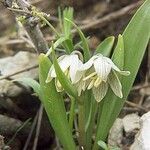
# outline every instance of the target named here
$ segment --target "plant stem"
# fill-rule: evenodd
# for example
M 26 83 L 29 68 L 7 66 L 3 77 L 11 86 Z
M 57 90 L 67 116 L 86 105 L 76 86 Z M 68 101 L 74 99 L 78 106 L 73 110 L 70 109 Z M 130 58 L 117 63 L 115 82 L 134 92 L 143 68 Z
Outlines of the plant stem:
M 97 142 L 98 142 L 97 136 L 98 132 L 100 134 L 101 131 L 99 129 L 99 125 L 101 121 L 100 118 L 101 120 L 101 115 L 103 107 L 104 100 L 102 100 L 99 105 L 98 108 L 97 112 L 98 110 L 97 114 L 98 112 L 98 115 L 97 119 L 98 117 L 97 123 L 96 136 L 92 150 L 97 150 L 98 146 Z
M 60 37 L 60 35 L 57 31 L 50 23 L 44 16 L 38 13 L 35 14 L 42 20 L 52 29 L 54 33 L 56 33 L 57 36 Z
M 39 13 L 36 13 L 36 15 L 48 25 L 53 31 L 57 36 L 59 38 L 62 36 L 60 35 L 58 31 L 57 33 L 57 31 L 53 26 L 44 16 Z M 71 50 L 69 48 L 67 43 L 65 42 L 63 42 L 62 45 L 65 49 L 68 54 L 72 53 L 71 52 Z
M 78 113 L 78 117 L 79 131 L 79 143 L 80 147 L 83 147 L 84 149 L 85 145 L 85 115 L 84 111 L 85 113 L 84 104 L 83 103 L 78 105 L 79 112 Z
M 71 105 L 69 119 L 69 125 L 72 132 L 73 126 L 73 124 L 75 112 L 75 100 L 72 96 L 71 99 Z
M 93 96 L 92 96 L 90 100 L 91 100 L 90 106 L 91 105 L 89 116 L 89 118 L 87 122 L 85 123 L 88 124 L 88 127 L 86 131 L 86 150 L 91 150 L 92 145 L 92 141 L 93 129 L 95 121 L 95 117 L 97 110 L 97 105 L 98 105 L 96 101 Z

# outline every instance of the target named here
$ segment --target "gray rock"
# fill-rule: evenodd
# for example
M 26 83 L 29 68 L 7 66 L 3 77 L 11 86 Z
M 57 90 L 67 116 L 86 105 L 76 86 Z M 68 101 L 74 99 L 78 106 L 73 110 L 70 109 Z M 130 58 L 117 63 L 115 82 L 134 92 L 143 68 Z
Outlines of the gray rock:
M 135 138 L 135 141 L 130 148 L 130 150 L 150 150 L 150 112 L 149 112 L 145 114 L 141 117 L 141 128 L 139 132 L 137 134 Z
M 4 137 L 0 135 L 0 149 L 2 149 L 3 148 L 5 144 L 4 143 Z
M 123 119 L 123 124 L 125 132 L 128 133 L 140 128 L 140 118 L 137 114 L 133 113 L 133 114 L 126 115 Z
M 109 147 L 115 147 L 120 145 L 121 143 L 121 142 L 123 135 L 123 124 L 122 119 L 118 118 L 117 118 L 112 127 L 109 134 L 108 139 L 108 143 Z
M 7 75 L 12 74 L 21 70 L 24 69 L 31 67 L 37 64 L 38 64 L 37 59 L 37 55 L 29 52 L 21 51 L 14 56 L 10 57 L 8 57 L 0 59 L 0 71 L 3 76 Z M 18 86 L 10 80 L 4 79 L 5 80 L 0 80 L 0 95 L 5 94 L 10 97 L 13 97 L 19 95 L 23 90 L 24 89 Z M 11 77 L 11 79 L 17 79 L 23 77 L 29 77 L 33 79 L 37 79 L 38 75 L 38 70 L 36 67 L 35 69 L 31 69 L 31 70 L 20 73 Z

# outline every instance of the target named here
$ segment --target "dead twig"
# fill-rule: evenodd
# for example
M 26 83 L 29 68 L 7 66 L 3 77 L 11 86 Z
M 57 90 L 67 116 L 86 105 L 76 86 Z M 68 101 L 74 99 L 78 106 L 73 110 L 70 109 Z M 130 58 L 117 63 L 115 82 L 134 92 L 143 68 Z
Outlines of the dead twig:
M 23 148 L 23 150 L 27 150 L 29 144 L 32 136 L 33 134 L 34 129 L 35 129 L 38 118 L 38 111 L 36 115 L 37 116 L 35 116 L 32 124 L 31 129 L 28 135 L 27 139 Z
M 3 135 L 11 135 L 15 134 L 16 130 L 20 128 L 24 123 L 21 121 L 20 120 L 5 116 L 0 114 L 0 133 Z M 29 124 L 25 126 L 26 127 L 22 129 L 21 132 L 21 133 L 25 135 L 25 136 L 28 135 L 30 127 L 30 122 Z
M 36 131 L 35 137 L 32 150 L 36 150 L 37 149 L 37 145 L 40 132 L 41 123 L 43 114 L 43 106 L 41 103 L 38 113 L 38 119 Z
M 148 109 L 144 107 L 129 101 L 126 101 L 126 104 L 130 105 L 129 106 L 137 108 L 145 112 L 146 112 L 150 111 Z
M 80 26 L 80 29 L 84 31 L 86 31 L 92 28 L 97 27 L 99 28 L 107 24 L 113 20 L 116 19 L 120 18 L 128 14 L 130 14 L 128 13 L 134 10 L 143 3 L 141 2 L 143 1 L 139 1 L 139 2 L 129 5 L 117 11 L 111 13 L 103 17 L 96 20 L 92 20 L 91 23 L 85 24 Z M 22 43 L 26 42 L 26 41 L 14 39 L 15 40 L 10 40 L 5 42 L 5 44 L 15 44 Z M 50 41 L 55 40 L 55 37 L 53 36 L 49 36 L 51 37 L 46 38 L 46 41 Z M 59 20 L 56 17 L 52 16 L 51 15 L 50 20 L 57 21 Z M 77 31 L 78 30 L 74 29 L 73 28 L 72 33 L 77 33 Z M 1 44 L 0 42 L 0 45 L 4 45 L 3 41 Z M 23 12 L 25 12 L 24 9 Z M 82 24 L 82 22 L 79 23 Z M 75 22 L 77 22 L 76 20 Z
M 18 74 L 28 71 L 34 69 L 38 67 L 38 65 L 34 65 L 34 66 L 29 67 L 18 71 L 14 73 L 6 75 L 0 77 L 0 80 L 6 79 Z
M 145 85 L 145 84 L 140 85 L 142 84 L 135 86 L 132 88 L 132 91 L 137 90 L 141 90 L 139 89 L 150 87 L 150 84 Z
M 34 45 L 36 50 L 38 53 L 45 52 L 48 50 L 48 45 L 44 38 L 44 37 L 39 27 L 38 22 L 36 22 L 32 16 L 28 16 L 27 18 L 26 16 L 26 20 L 23 24 L 24 27 L 28 34 Z M 25 11 L 26 12 L 31 12 L 29 11 L 31 7 L 31 5 L 25 0 L 17 0 L 16 2 L 19 7 L 22 10 L 18 10 L 22 13 Z M 9 7 L 9 9 L 13 9 L 13 8 L 12 4 L 13 0 L 2 0 L 5 2 L 3 2 L 5 6 Z M 17 10 L 13 11 L 16 17 L 20 16 L 21 14 L 17 13 L 19 12 L 14 12 Z
M 84 25 L 80 26 L 80 29 L 83 31 L 85 31 L 94 27 L 98 26 L 98 28 L 99 28 L 112 21 L 113 20 L 117 19 L 126 15 L 130 13 L 129 12 L 133 11 L 134 10 L 138 7 L 144 2 L 140 1 L 137 1 L 139 2 L 134 3 L 123 8 L 117 11 L 111 13 L 105 16 L 94 21 L 91 21 L 91 23 Z M 77 32 L 75 29 L 74 32 Z

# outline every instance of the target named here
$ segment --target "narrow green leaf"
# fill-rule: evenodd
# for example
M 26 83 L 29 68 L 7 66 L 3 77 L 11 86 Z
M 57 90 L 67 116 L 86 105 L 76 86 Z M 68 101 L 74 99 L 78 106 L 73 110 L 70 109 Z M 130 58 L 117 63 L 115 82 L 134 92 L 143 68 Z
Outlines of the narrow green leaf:
M 97 129 L 97 133 L 96 138 L 97 136 L 95 143 L 94 147 L 95 146 L 96 148 L 96 141 L 99 140 L 99 134 L 100 136 L 102 132 L 100 127 L 106 125 L 102 123 L 101 120 L 104 117 L 108 117 L 111 121 L 111 117 L 113 113 L 113 109 L 115 106 L 115 100 L 114 100 L 116 97 L 113 92 L 109 89 L 107 96 L 107 99 L 112 99 L 110 100 L 114 102 L 110 103 L 109 110 L 110 113 L 107 113 L 107 116 L 102 116 L 103 110 L 102 112 L 106 100 L 106 99 L 105 97 L 100 105 L 100 109 L 98 113 L 99 113 L 99 118 L 100 116 Z M 113 62 L 121 69 L 123 69 L 124 65 L 124 46 L 123 39 L 122 35 L 119 35 L 118 37 L 118 41 L 113 54 L 112 57 Z M 107 111 L 108 111 L 108 109 L 104 110 Z
M 96 120 L 95 118 L 96 116 L 98 103 L 96 101 L 92 93 L 91 92 L 93 91 L 88 91 L 90 95 L 86 95 L 89 97 L 84 100 L 85 102 L 85 111 L 86 115 L 85 113 L 86 121 L 85 127 L 86 137 L 86 150 L 91 150 L 92 144 L 92 139 L 95 121 Z
M 80 28 L 73 22 L 70 20 L 66 18 L 64 19 L 69 22 L 75 27 L 79 34 L 82 41 L 82 45 L 84 54 L 85 61 L 88 61 L 91 55 L 90 52 L 87 40 L 84 35 Z
M 57 92 L 56 89 L 55 85 L 54 80 L 49 83 L 47 83 L 45 82 L 47 77 L 48 71 L 49 73 L 49 68 L 51 67 L 51 63 L 46 55 L 42 54 L 39 57 L 39 77 L 41 89 L 43 97 L 42 96 L 43 100 L 42 101 L 45 109 L 47 113 L 49 119 L 52 126 L 64 149 L 67 150 L 71 150 L 69 149 L 76 150 L 72 135 L 70 130 L 68 120 L 67 122 L 66 112 L 64 104 L 64 101 L 60 93 Z
M 136 13 L 128 25 L 123 34 L 124 44 L 124 50 L 125 48 L 124 54 L 125 58 L 124 59 L 124 70 L 126 70 L 130 71 L 131 75 L 127 77 L 122 77 L 121 81 L 123 88 L 123 92 L 124 98 L 120 99 L 114 95 L 113 94 L 110 90 L 104 100 L 104 104 L 102 109 L 102 113 L 100 119 L 99 129 L 100 131 L 97 135 L 95 141 L 101 140 L 105 140 L 109 131 L 109 130 L 119 113 L 129 93 L 134 81 L 140 65 L 148 43 L 149 42 L 150 34 L 150 0 L 146 0 L 144 3 Z M 96 143 L 95 143 L 93 149 L 94 150 L 98 150 L 98 147 Z
M 62 14 L 61 9 L 62 8 L 58 7 L 58 16 L 60 29 L 61 31 L 63 29 L 63 25 Z
M 61 37 L 54 43 L 54 47 L 55 49 L 60 45 L 66 40 L 66 37 Z M 46 54 L 46 56 L 49 56 L 50 55 L 52 51 L 52 47 L 51 47 Z
M 98 145 L 105 150 L 108 150 L 107 144 L 104 142 L 100 140 L 99 142 L 98 140 Z
M 91 101 L 89 102 L 90 104 L 90 108 L 88 108 L 88 114 L 86 120 L 85 131 L 86 133 L 91 123 L 94 121 L 95 117 L 95 113 L 97 109 L 98 104 L 94 98 L 92 94 L 90 99 L 90 97 L 87 98 Z
M 41 96 L 41 92 L 40 85 L 37 81 L 31 78 L 19 78 L 13 81 L 22 82 L 24 84 L 29 86 L 33 88 L 34 92 L 38 94 L 39 98 Z
M 71 38 L 69 39 L 68 37 L 63 43 L 67 49 L 66 52 L 68 52 L 69 55 L 74 49 L 74 46 Z
M 105 56 L 109 57 L 111 53 L 112 48 L 114 43 L 114 38 L 115 40 L 114 36 L 111 36 L 107 38 L 98 45 L 96 49 L 96 53 L 100 53 L 104 55 Z
M 66 18 L 72 21 L 73 21 L 73 8 L 69 7 L 70 8 L 66 8 L 63 12 L 63 21 L 64 33 L 67 38 L 69 38 L 71 34 L 70 35 L 71 32 L 72 24 L 64 19 Z
M 53 48 L 52 47 L 53 51 L 52 49 L 53 58 L 53 62 L 57 77 L 59 81 L 67 93 L 77 99 L 77 94 L 78 96 L 77 91 L 74 86 L 73 86 L 68 78 L 67 76 L 66 78 L 66 76 L 61 69 L 58 63 L 55 53 Z
M 66 18 L 72 21 L 73 21 L 73 8 L 69 7 L 70 8 L 66 8 L 63 12 L 63 36 L 66 37 L 66 42 L 65 40 L 64 44 L 66 48 L 66 51 L 70 53 L 71 52 L 74 50 L 73 42 L 71 30 L 72 28 L 72 24 L 64 19 Z
M 38 14 L 36 15 L 47 24 L 57 36 L 57 38 L 61 38 L 61 36 L 59 32 L 57 32 L 57 31 L 51 23 L 44 17 L 42 16 L 44 15 Z M 68 54 L 73 51 L 72 50 L 72 49 L 69 48 L 65 42 L 62 42 L 62 45 L 65 49 Z M 51 52 L 50 49 L 47 55 L 50 55 Z M 66 39 L 66 36 L 65 37 Z M 67 38 L 68 40 L 68 37 Z
M 121 69 L 123 70 L 124 68 L 124 61 L 125 57 L 124 54 L 125 56 L 124 49 L 124 44 L 122 35 L 119 35 L 118 37 L 118 41 L 113 54 L 112 57 L 113 62 Z

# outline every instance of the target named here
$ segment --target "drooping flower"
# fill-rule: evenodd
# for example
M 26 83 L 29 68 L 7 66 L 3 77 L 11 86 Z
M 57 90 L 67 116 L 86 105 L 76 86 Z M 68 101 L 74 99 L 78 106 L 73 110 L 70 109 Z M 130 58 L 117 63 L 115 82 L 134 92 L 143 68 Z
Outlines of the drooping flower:
M 78 71 L 79 66 L 83 65 L 82 61 L 83 57 L 81 53 L 79 51 L 75 51 L 73 52 L 69 55 L 63 55 L 58 58 L 58 62 L 61 69 L 67 77 L 71 80 L 72 84 L 75 84 L 75 86 L 80 79 L 81 79 L 83 72 Z M 57 77 L 55 70 L 54 65 L 52 65 L 49 71 L 48 76 L 46 80 L 47 83 L 51 81 L 54 77 L 55 79 L 55 83 L 57 91 L 60 92 L 64 90 L 62 86 Z M 82 92 L 77 92 L 80 93 Z M 79 87 L 79 84 L 78 85 Z
M 94 96 L 97 102 L 100 102 L 105 96 L 107 92 L 109 86 L 109 84 L 111 88 L 115 95 L 121 98 L 123 97 L 122 90 L 122 86 L 120 81 L 117 75 L 117 73 L 127 76 L 131 73 L 128 71 L 122 71 L 114 64 L 110 58 L 106 57 L 101 54 L 96 54 L 98 55 L 95 55 L 87 62 L 80 67 L 79 70 L 80 71 L 86 72 L 85 77 L 84 76 L 83 81 L 87 82 L 85 83 L 87 90 L 92 89 Z

